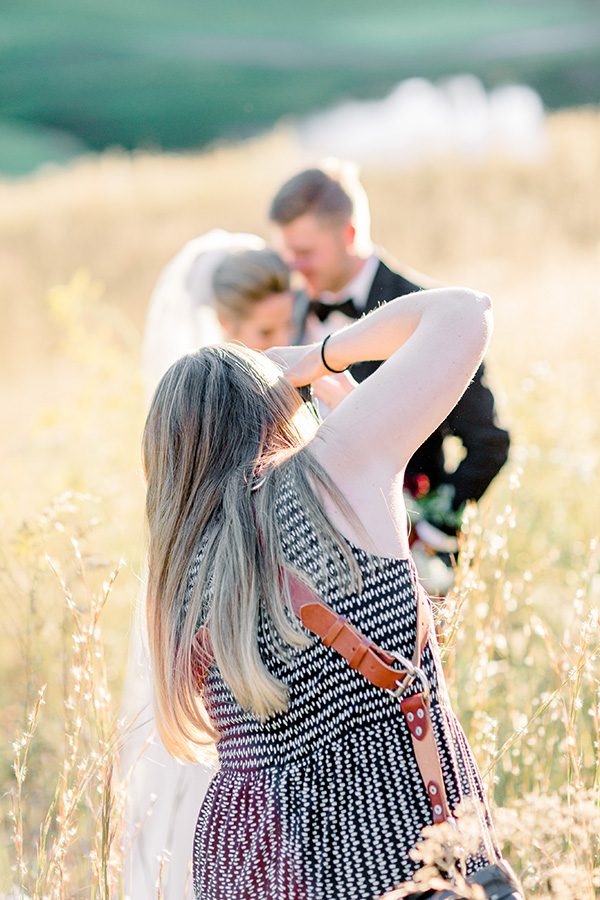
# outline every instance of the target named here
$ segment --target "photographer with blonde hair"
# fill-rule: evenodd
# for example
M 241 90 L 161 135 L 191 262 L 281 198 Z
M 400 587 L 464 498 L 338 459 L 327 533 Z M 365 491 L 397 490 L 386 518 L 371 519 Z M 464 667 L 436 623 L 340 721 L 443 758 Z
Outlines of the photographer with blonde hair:
M 417 867 L 410 854 L 424 826 L 450 819 L 461 800 L 471 797 L 480 812 L 480 848 L 467 859 L 466 874 L 498 900 L 518 900 L 518 886 L 495 846 L 481 779 L 469 747 L 450 705 L 432 625 L 430 602 L 417 583 L 409 549 L 402 485 L 407 462 L 459 400 L 480 363 L 491 330 L 491 303 L 485 295 L 458 288 L 426 291 L 394 300 L 353 324 L 310 346 L 277 348 L 267 356 L 231 343 L 208 347 L 177 360 L 160 381 L 149 410 L 143 444 L 149 538 L 148 628 L 158 727 L 165 746 L 175 757 L 194 760 L 206 745 L 215 741 L 220 763 L 201 808 L 194 836 L 193 881 L 197 900 L 341 900 L 368 900 L 411 878 Z M 384 363 L 319 425 L 295 390 L 368 359 Z

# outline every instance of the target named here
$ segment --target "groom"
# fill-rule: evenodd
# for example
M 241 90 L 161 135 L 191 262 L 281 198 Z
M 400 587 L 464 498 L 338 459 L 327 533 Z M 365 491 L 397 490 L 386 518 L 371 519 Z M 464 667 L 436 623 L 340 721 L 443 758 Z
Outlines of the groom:
M 412 273 L 398 271 L 385 263 L 371 242 L 368 200 L 360 182 L 352 173 L 334 172 L 315 168 L 300 172 L 285 183 L 273 198 L 269 213 L 287 262 L 303 276 L 308 299 L 302 341 L 315 341 L 382 303 L 425 287 L 425 280 Z M 425 442 L 409 462 L 406 472 L 406 488 L 416 499 L 422 520 L 421 535 L 423 541 L 442 553 L 453 549 L 454 536 L 459 529 L 464 502 L 479 500 L 508 457 L 509 433 L 497 424 L 493 394 L 486 384 L 482 364 L 465 393 L 445 421 Z M 457 436 L 463 444 L 464 457 L 454 472 L 447 471 L 443 442 L 446 436 Z M 359 383 L 377 370 L 379 362 L 364 362 L 352 367 L 352 374 Z

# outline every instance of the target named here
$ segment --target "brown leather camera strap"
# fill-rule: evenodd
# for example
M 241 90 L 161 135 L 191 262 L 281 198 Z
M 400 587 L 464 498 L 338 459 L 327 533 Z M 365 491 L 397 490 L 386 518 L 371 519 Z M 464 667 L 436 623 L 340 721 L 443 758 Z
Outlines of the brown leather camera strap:
M 430 714 L 429 687 L 420 666 L 422 654 L 429 637 L 431 614 L 428 602 L 413 573 L 417 598 L 417 639 L 412 661 L 406 660 L 381 648 L 362 634 L 343 616 L 337 613 L 296 577 L 286 573 L 293 611 L 307 630 L 317 636 L 325 646 L 332 648 L 344 658 L 350 666 L 364 676 L 374 686 L 392 693 L 399 700 L 402 713 L 410 732 L 416 759 L 431 805 L 434 823 L 451 818 Z M 214 659 L 207 628 L 203 626 L 196 632 L 193 663 L 200 691 L 208 670 Z M 420 680 L 423 690 L 402 700 L 402 693 L 416 680 Z
M 398 669 L 398 657 L 384 650 L 362 634 L 343 616 L 338 614 L 326 604 L 309 588 L 298 579 L 288 575 L 288 582 L 292 607 L 295 614 L 309 631 L 318 636 L 327 647 L 331 647 L 342 656 L 351 667 L 356 670 L 375 686 L 385 690 L 396 690 L 399 683 L 411 674 L 408 670 Z M 412 664 L 417 665 L 428 638 L 428 621 L 422 610 L 417 616 L 419 625 L 418 644 Z M 420 594 L 419 606 L 425 603 Z

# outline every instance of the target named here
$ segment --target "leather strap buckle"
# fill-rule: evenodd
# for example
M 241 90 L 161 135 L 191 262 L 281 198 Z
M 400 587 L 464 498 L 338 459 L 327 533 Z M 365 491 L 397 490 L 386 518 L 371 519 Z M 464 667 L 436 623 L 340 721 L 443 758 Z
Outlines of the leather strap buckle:
M 395 699 L 399 700 L 406 690 L 411 686 L 415 679 L 415 673 L 411 671 L 406 671 L 402 680 L 397 682 L 397 687 L 389 691 Z
M 429 681 L 423 670 L 404 657 L 400 654 L 394 652 L 393 656 L 401 665 L 404 671 L 402 679 L 397 682 L 397 686 L 389 691 L 395 699 L 399 700 L 408 688 L 417 680 L 421 683 L 423 697 L 425 702 L 429 703 L 431 694 Z

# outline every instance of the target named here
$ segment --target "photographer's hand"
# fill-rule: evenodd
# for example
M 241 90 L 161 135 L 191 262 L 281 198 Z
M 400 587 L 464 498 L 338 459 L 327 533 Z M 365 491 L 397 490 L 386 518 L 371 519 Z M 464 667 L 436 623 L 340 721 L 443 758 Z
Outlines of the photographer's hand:
M 266 355 L 274 362 L 282 367 L 284 376 L 293 386 L 298 387 L 314 383 L 325 376 L 330 374 L 323 365 L 321 358 L 321 347 L 320 343 L 298 346 L 274 347 L 266 351 Z
M 358 387 L 358 384 L 348 371 L 338 374 L 330 374 L 317 380 L 314 384 L 314 392 L 317 398 L 333 410 L 348 396 Z

